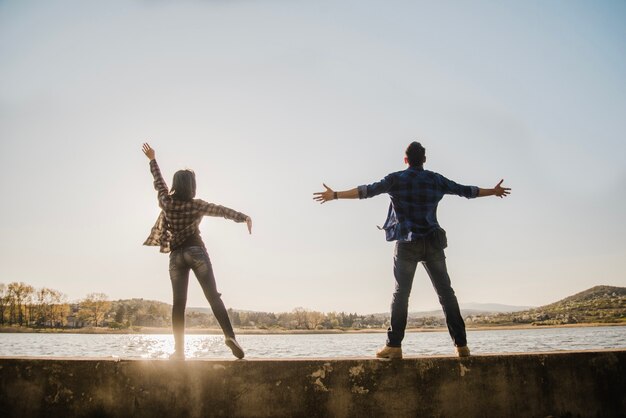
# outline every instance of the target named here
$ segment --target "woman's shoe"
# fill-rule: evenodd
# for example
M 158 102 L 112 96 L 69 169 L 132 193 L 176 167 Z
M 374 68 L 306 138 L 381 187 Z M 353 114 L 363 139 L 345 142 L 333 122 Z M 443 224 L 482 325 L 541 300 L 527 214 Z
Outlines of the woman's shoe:
M 185 355 L 183 351 L 176 351 L 169 356 L 169 360 L 182 361 L 186 360 L 185 359 Z
M 234 337 L 226 337 L 225 342 L 225 343 L 231 350 L 234 356 L 240 359 L 244 358 L 244 351 L 235 339 Z

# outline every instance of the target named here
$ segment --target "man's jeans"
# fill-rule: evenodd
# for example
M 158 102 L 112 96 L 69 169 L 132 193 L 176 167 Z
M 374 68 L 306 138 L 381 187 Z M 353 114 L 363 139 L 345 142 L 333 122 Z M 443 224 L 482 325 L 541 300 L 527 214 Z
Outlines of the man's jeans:
M 221 298 L 221 294 L 217 291 L 216 284 L 211 262 L 205 248 L 198 246 L 193 246 L 176 250 L 170 253 L 170 262 L 169 269 L 173 292 L 172 325 L 177 352 L 184 349 L 184 335 L 185 311 L 187 296 L 189 273 L 192 269 L 197 278 L 212 309 L 214 315 L 222 329 L 226 337 L 234 337 L 234 332 L 225 307 Z
M 388 330 L 387 345 L 391 347 L 400 347 L 405 334 L 408 311 L 408 303 L 414 276 L 418 262 L 422 262 L 436 291 L 445 315 L 447 326 L 455 346 L 463 346 L 467 344 L 466 338 L 465 325 L 459 309 L 458 303 L 447 272 L 444 251 L 433 246 L 427 237 L 413 242 L 397 242 L 394 257 L 395 290 L 392 301 L 391 310 L 391 325 Z

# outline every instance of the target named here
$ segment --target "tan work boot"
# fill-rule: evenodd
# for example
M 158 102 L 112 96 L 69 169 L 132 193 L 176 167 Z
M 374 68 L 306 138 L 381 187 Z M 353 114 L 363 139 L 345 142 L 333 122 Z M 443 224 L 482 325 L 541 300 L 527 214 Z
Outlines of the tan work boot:
M 467 346 L 457 347 L 459 346 L 455 347 L 456 353 L 458 357 L 469 357 L 470 355 L 470 351 L 468 347 Z
M 402 348 L 400 347 L 392 347 L 385 345 L 384 347 L 377 351 L 376 356 L 377 358 L 398 359 L 402 359 Z

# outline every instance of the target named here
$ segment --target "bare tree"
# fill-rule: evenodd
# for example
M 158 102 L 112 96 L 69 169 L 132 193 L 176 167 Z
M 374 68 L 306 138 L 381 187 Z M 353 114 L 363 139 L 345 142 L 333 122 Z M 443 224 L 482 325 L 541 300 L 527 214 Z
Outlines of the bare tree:
M 67 297 L 62 292 L 52 289 L 48 289 L 48 307 L 47 316 L 50 326 L 55 327 L 64 326 L 67 322 L 67 316 L 69 313 L 69 306 L 67 302 Z
M 69 307 L 66 302 L 66 298 L 64 294 L 57 290 L 43 287 L 35 293 L 33 306 L 34 316 L 34 322 L 37 326 L 50 327 L 64 326 L 67 321 L 66 317 L 69 312 Z
M 86 297 L 80 304 L 79 316 L 92 323 L 97 327 L 104 320 L 106 313 L 111 309 L 111 303 L 108 299 L 107 295 L 103 293 L 89 293 Z
M 44 287 L 36 291 L 34 299 L 35 323 L 38 326 L 45 326 L 48 319 L 48 293 L 48 289 Z
M 70 312 L 70 305 L 66 301 L 64 295 L 58 303 L 53 304 L 51 307 L 51 320 L 54 327 L 65 327 L 67 324 L 67 319 Z
M 307 311 L 307 327 L 310 329 L 317 329 L 324 322 L 325 318 L 325 314 L 321 312 L 317 311 Z
M 304 308 L 300 307 L 296 307 L 292 312 L 293 317 L 295 321 L 297 330 L 298 329 L 309 329 L 307 321 L 307 312 Z
M 9 303 L 9 299 L 7 286 L 3 283 L 0 283 L 0 326 L 3 326 L 5 323 L 5 312 L 7 308 Z
M 35 292 L 33 287 L 22 282 L 13 282 L 8 285 L 8 289 L 10 309 L 10 322 L 13 323 L 17 322 L 21 326 L 23 325 L 25 313 L 25 303 L 29 301 L 31 296 Z

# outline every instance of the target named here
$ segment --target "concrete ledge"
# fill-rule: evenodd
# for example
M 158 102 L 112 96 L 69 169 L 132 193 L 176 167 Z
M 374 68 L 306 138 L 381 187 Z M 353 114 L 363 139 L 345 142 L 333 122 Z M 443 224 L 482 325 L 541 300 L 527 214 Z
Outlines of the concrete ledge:
M 626 417 L 626 350 L 598 351 L 474 356 L 464 359 L 449 357 L 426 357 L 392 361 L 368 359 L 258 360 L 228 361 L 194 360 L 183 362 L 149 360 L 0 358 L 0 416 L 7 417 L 362 417 Z

